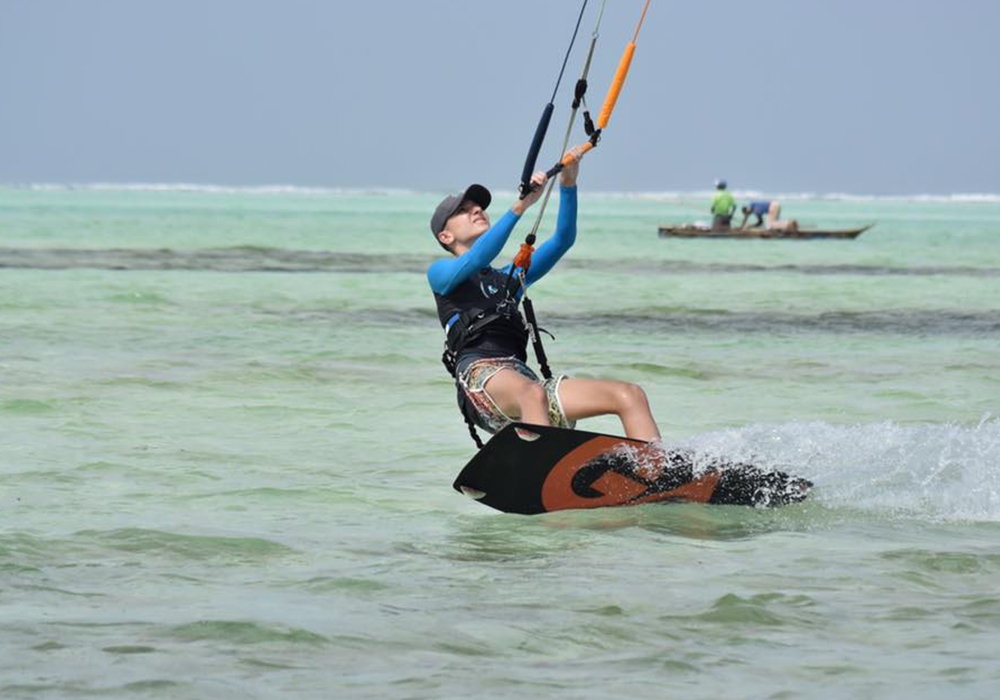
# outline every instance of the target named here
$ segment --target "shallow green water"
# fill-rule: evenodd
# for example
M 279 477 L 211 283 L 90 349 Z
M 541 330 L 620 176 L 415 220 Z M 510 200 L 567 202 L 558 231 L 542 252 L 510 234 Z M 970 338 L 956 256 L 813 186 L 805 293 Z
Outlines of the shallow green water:
M 454 493 L 449 484 L 473 451 L 439 360 L 441 336 L 423 272 L 436 253 L 425 224 L 439 194 L 0 189 L 0 595 L 0 693 L 4 697 L 608 697 L 772 698 L 813 697 L 993 698 L 1000 672 L 1000 203 L 810 199 L 785 201 L 785 215 L 824 226 L 878 225 L 855 241 L 669 241 L 656 238 L 656 225 L 704 217 L 695 197 L 581 194 L 579 243 L 533 292 L 541 322 L 558 336 L 547 348 L 558 372 L 633 380 L 645 386 L 668 443 L 784 468 L 817 483 L 810 502 L 776 511 L 672 504 L 524 517 L 499 515 Z M 580 427 L 618 433 L 614 420 L 597 419 Z

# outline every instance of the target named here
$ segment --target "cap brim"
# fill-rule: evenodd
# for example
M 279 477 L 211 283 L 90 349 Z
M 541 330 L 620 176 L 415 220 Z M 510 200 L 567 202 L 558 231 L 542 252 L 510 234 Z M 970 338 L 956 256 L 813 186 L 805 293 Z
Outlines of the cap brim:
M 463 201 L 468 200 L 472 201 L 480 206 L 485 211 L 493 200 L 491 194 L 487 188 L 479 184 L 472 184 L 467 188 L 463 194 Z
M 489 206 L 492 198 L 488 189 L 478 184 L 471 184 L 463 193 L 448 196 L 440 203 L 431 220 L 431 226 L 432 234 L 436 237 L 444 228 L 446 223 L 460 208 L 463 202 L 468 201 L 474 202 L 484 210 Z

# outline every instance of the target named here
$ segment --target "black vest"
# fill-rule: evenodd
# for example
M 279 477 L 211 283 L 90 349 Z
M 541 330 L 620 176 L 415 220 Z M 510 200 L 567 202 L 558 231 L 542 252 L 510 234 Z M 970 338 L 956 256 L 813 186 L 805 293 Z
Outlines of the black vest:
M 515 356 L 527 362 L 526 350 L 528 333 L 514 299 L 507 296 L 506 290 L 508 275 L 487 266 L 460 284 L 449 295 L 434 294 L 440 322 L 447 331 L 447 346 L 456 362 L 463 353 L 473 351 L 484 356 L 497 357 Z

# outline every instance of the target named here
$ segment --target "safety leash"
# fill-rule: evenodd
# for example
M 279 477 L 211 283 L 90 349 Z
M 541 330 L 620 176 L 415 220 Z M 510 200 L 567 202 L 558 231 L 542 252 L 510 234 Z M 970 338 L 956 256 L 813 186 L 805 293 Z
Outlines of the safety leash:
M 538 326 L 531 299 L 527 296 L 527 288 L 525 277 L 530 268 L 533 251 L 534 234 L 532 234 L 520 248 L 512 263 L 512 271 L 519 270 L 517 274 L 521 289 L 521 302 L 524 314 L 525 324 L 543 377 L 547 380 L 553 377 L 541 339 L 542 330 Z

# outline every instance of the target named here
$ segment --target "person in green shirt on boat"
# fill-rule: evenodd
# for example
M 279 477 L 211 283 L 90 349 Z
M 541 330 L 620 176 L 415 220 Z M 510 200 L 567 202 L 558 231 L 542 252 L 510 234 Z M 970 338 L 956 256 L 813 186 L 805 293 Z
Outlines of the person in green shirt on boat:
M 713 215 L 712 224 L 712 230 L 724 230 L 730 228 L 732 217 L 736 210 L 736 204 L 735 200 L 727 188 L 727 184 L 725 180 L 716 180 L 716 192 L 712 199 L 710 209 Z

